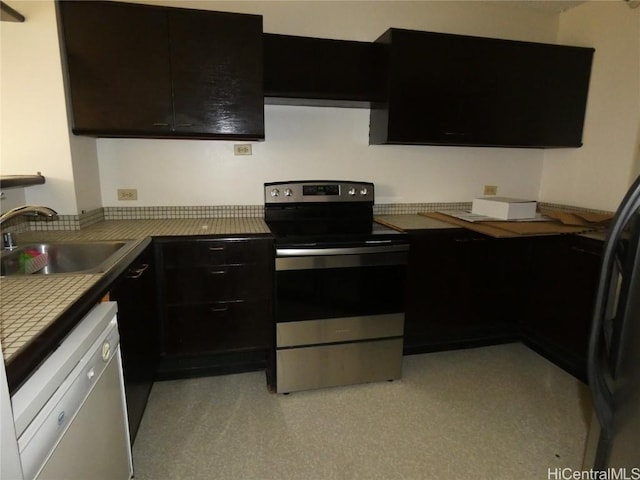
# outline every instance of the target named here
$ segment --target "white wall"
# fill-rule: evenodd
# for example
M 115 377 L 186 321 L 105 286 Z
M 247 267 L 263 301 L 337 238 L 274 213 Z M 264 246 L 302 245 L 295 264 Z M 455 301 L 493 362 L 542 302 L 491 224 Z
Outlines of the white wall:
M 541 200 L 549 202 L 608 210 L 615 210 L 629 185 L 639 173 L 640 146 L 640 8 L 631 9 L 622 1 L 609 2 L 595 1 L 586 3 L 561 14 L 559 42 L 595 47 L 595 51 L 583 138 L 585 143 L 581 149 L 551 150 L 545 152 L 541 189 Z
M 78 136 L 69 133 L 72 166 L 74 178 L 74 192 L 76 197 L 77 213 L 81 213 L 93 210 L 102 206 L 102 200 L 100 178 L 98 163 L 97 143 L 95 138 Z
M 26 204 L 25 188 L 13 188 L 9 189 L 4 189 L 2 192 L 2 196 L 0 196 L 0 212 L 6 212 L 6 211 L 16 207 L 21 206 Z
M 49 205 L 62 214 L 73 214 L 99 207 L 101 200 L 95 140 L 86 138 L 70 140 L 54 2 L 50 0 L 44 1 L 23 1 L 14 0 L 9 4 L 27 18 L 24 23 L 2 22 L 0 30 L 1 49 L 0 54 L 0 173 L 4 175 L 42 173 L 46 179 L 45 185 L 25 188 L 23 203 Z M 74 152 L 78 154 L 74 162 L 72 156 Z M 9 206 L 3 203 L 2 212 Z M 8 196 L 16 197 L 8 191 Z
M 377 203 L 468 201 L 482 194 L 483 184 L 498 185 L 500 194 L 538 199 L 543 153 L 539 150 L 436 147 L 368 146 L 369 110 L 314 107 L 266 106 L 265 111 L 266 141 L 253 144 L 254 155 L 250 157 L 233 157 L 232 142 L 208 141 L 99 139 L 98 148 L 103 206 L 243 204 L 261 204 L 262 182 L 275 180 L 321 178 L 370 180 L 377 184 Z M 216 2 L 173 1 L 162 4 L 225 11 L 262 14 L 265 32 L 318 37 L 373 41 L 389 27 L 396 27 L 555 43 L 559 15 L 551 12 L 512 7 L 490 2 L 308 1 L 268 1 Z M 117 188 L 138 188 L 138 201 L 117 201 Z
M 329 0 L 253 0 L 228 1 L 206 0 L 126 0 L 130 2 L 243 13 L 263 15 L 264 32 L 348 40 L 373 41 L 390 27 L 406 28 L 513 39 L 554 43 L 557 34 L 558 14 L 551 11 L 514 7 L 500 0 L 492 1 L 425 0 L 421 1 L 387 0 L 341 1 Z
M 0 29 L 1 41 L 1 111 L 2 115 L 0 157 L 0 173 L 5 174 L 34 174 L 40 170 L 46 177 L 46 187 L 26 189 L 26 202 L 48 205 L 62 213 L 76 213 L 75 197 L 68 136 L 64 94 L 53 2 L 15 2 L 10 4 L 28 19 L 23 23 L 3 22 Z
M 501 194 L 537 198 L 541 168 L 541 153 L 537 150 L 513 149 L 404 146 L 368 146 L 369 110 L 311 107 L 265 106 L 266 141 L 252 143 L 253 156 L 234 156 L 232 142 L 114 139 L 99 139 L 98 145 L 104 206 L 117 206 L 262 204 L 262 182 L 292 179 L 344 179 L 374 181 L 377 188 L 377 203 L 396 203 L 470 201 L 473 197 L 481 195 L 484 184 L 499 184 Z M 138 188 L 138 201 L 116 201 L 116 188 Z

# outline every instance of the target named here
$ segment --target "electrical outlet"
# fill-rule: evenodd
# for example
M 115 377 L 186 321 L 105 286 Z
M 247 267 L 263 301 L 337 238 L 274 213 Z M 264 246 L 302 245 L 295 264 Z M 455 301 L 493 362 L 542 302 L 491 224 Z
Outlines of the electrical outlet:
M 137 200 L 137 189 L 118 189 L 117 192 L 117 196 L 118 200 L 126 201 Z
M 484 188 L 484 195 L 496 195 L 497 193 L 498 187 L 495 185 L 485 185 Z
M 234 155 L 252 155 L 252 145 L 250 144 L 235 144 L 234 147 Z

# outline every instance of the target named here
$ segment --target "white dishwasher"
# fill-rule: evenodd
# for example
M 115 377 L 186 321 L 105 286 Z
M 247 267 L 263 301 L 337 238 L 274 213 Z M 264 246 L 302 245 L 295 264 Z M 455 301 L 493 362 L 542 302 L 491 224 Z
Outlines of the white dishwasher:
M 115 302 L 107 302 L 98 305 L 71 331 L 59 346 L 12 396 L 12 405 L 24 480 L 129 480 L 133 473 L 116 314 L 117 306 Z

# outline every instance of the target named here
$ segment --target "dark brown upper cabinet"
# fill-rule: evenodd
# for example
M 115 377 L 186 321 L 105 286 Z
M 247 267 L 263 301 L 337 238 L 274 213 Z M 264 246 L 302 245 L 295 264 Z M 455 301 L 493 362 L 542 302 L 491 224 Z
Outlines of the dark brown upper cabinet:
M 271 104 L 354 107 L 369 107 L 374 94 L 379 76 L 376 72 L 376 53 L 381 47 L 375 43 L 273 34 L 264 34 L 264 88 L 265 102 Z
M 378 101 L 372 104 L 370 119 L 370 144 L 411 144 L 512 147 L 578 147 L 582 145 L 582 133 L 588 91 L 593 49 L 397 29 L 390 29 L 375 42 L 383 47 L 380 72 L 383 76 Z
M 258 16 L 110 2 L 63 1 L 58 3 L 73 117 L 74 134 L 110 137 L 247 139 L 252 141 L 264 138 L 262 17 Z

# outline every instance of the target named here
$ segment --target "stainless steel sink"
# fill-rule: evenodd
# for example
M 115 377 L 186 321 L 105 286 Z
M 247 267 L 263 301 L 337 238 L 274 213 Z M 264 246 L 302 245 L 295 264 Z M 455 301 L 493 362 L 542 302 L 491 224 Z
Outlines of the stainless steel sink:
M 37 274 L 101 273 L 107 270 L 126 254 L 129 249 L 123 247 L 128 246 L 133 247 L 134 241 L 94 241 L 90 242 L 65 242 L 35 243 L 24 245 L 10 251 L 1 251 L 0 256 L 0 275 L 7 276 Z

